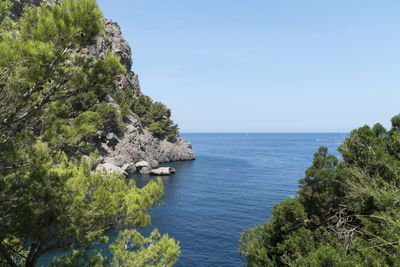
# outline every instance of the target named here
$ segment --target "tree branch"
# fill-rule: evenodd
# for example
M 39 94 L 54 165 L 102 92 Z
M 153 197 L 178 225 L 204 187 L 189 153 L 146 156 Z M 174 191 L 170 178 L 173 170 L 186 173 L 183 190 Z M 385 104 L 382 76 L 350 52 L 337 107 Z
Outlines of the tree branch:
M 4 257 L 8 264 L 10 264 L 10 266 L 14 267 L 18 267 L 17 265 L 12 259 L 9 254 L 7 249 L 4 247 L 2 243 L 0 243 L 0 254 Z

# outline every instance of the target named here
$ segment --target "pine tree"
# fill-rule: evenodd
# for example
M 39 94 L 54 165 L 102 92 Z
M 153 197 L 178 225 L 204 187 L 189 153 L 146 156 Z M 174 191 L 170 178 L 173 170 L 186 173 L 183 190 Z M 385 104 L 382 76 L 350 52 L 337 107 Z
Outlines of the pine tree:
M 339 148 L 343 161 L 328 153 L 327 148 L 321 147 L 315 155 L 312 166 L 305 171 L 305 178 L 300 180 L 300 187 L 296 198 L 285 200 L 271 210 L 272 217 L 264 224 L 246 230 L 242 233 L 240 253 L 246 256 L 250 266 L 400 266 L 400 260 L 400 126 L 400 114 L 392 118 L 392 129 L 388 131 L 379 123 L 372 127 L 364 126 L 351 132 L 350 136 Z
M 9 1 L 0 1 L 0 265 L 21 266 L 35 266 L 42 255 L 55 250 L 65 250 L 66 254 L 54 259 L 53 266 L 108 265 L 120 266 L 133 263 L 169 266 L 173 264 L 179 255 L 179 244 L 166 235 L 162 236 L 155 230 L 149 238 L 144 238 L 134 229 L 150 225 L 149 210 L 160 203 L 164 189 L 161 179 L 151 182 L 139 190 L 133 181 L 127 184 L 124 177 L 94 171 L 98 156 L 93 152 L 89 160 L 81 157 L 80 150 L 88 146 L 86 139 L 98 129 L 114 125 L 112 120 L 118 120 L 120 114 L 111 112 L 107 121 L 103 119 L 104 108 L 101 104 L 102 97 L 108 93 L 116 76 L 125 70 L 119 62 L 119 57 L 110 53 L 101 60 L 82 56 L 79 52 L 84 48 L 95 43 L 97 38 L 104 30 L 103 17 L 95 0 L 63 0 L 57 5 L 48 6 L 43 4 L 38 8 L 25 8 L 23 15 L 16 24 L 6 17 L 8 9 L 11 5 Z M 101 243 L 108 243 L 107 232 L 126 229 L 132 229 L 122 231 L 116 241 L 110 245 L 111 256 L 104 256 L 94 247 Z

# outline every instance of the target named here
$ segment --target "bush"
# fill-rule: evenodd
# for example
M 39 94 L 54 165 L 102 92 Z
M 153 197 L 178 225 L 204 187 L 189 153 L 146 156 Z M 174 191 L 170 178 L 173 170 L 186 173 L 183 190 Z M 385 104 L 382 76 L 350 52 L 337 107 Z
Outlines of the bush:
M 156 135 L 158 135 L 162 137 L 166 137 L 171 141 L 175 138 L 178 132 L 178 126 L 171 121 L 170 119 L 166 119 L 166 120 L 154 122 L 148 126 L 148 129 L 154 133 Z
M 107 130 L 108 131 L 116 131 L 120 132 L 123 131 L 125 126 L 122 120 L 122 117 L 119 111 L 113 106 L 104 102 L 102 102 L 96 106 L 95 107 L 95 112 L 98 113 L 102 121 L 103 129 Z
M 114 99 L 118 104 L 120 107 L 121 115 L 124 120 L 132 111 L 133 104 L 134 100 L 134 94 L 132 88 L 128 87 L 124 89 L 120 88 L 119 88 L 114 95 Z
M 148 113 L 151 108 L 152 104 L 152 102 L 151 98 L 142 94 L 140 96 L 134 100 L 133 105 L 133 112 L 139 116 L 140 118 L 144 118 L 144 116 Z
M 133 112 L 137 114 L 141 120 L 144 125 L 156 136 L 162 138 L 166 138 L 170 141 L 174 140 L 178 133 L 178 125 L 173 123 L 174 122 L 170 119 L 171 111 L 165 105 L 160 102 L 153 102 L 149 96 L 141 95 L 133 101 Z
M 272 217 L 263 225 L 244 231 L 242 235 L 240 253 L 246 256 L 250 266 L 280 266 L 284 265 L 305 266 L 399 266 L 400 258 L 400 184 L 400 116 L 395 116 L 392 120 L 392 129 L 388 132 L 380 123 L 372 127 L 364 126 L 352 131 L 349 137 L 339 149 L 343 158 L 342 163 L 334 156 L 328 154 L 327 148 L 321 148 L 315 153 L 312 166 L 305 171 L 306 177 L 300 180 L 300 187 L 296 198 L 284 201 L 272 209 Z M 307 245 L 302 244 L 306 239 Z
M 131 266 L 153 265 L 158 266 L 171 266 L 179 255 L 179 243 L 155 230 L 148 239 L 134 233 L 135 228 L 148 226 L 150 222 L 150 209 L 160 204 L 164 186 L 162 180 L 152 181 L 142 188 L 137 188 L 133 180 L 127 184 L 126 177 L 92 172 L 93 163 L 97 157 L 95 153 L 90 156 L 90 164 L 80 153 L 66 154 L 65 151 L 77 151 L 86 147 L 85 137 L 92 135 L 101 125 L 110 129 L 122 129 L 121 115 L 117 109 L 103 102 L 96 105 L 112 87 L 115 77 L 123 71 L 118 58 L 110 54 L 98 61 L 76 53 L 89 45 L 94 45 L 104 30 L 104 19 L 95 0 L 62 0 L 57 4 L 48 6 L 44 1 L 29 1 L 34 3 L 43 2 L 40 8 L 26 7 L 23 15 L 16 24 L 5 18 L 11 5 L 10 1 L 0 0 L 0 9 L 0 210 L 0 266 L 36 266 L 44 254 L 52 255 L 73 250 L 53 260 L 50 266 L 115 266 L 121 263 Z M 108 243 L 107 233 L 121 230 L 117 240 L 110 245 L 110 253 L 103 255 L 100 247 Z M 121 231 L 128 228 L 133 232 Z

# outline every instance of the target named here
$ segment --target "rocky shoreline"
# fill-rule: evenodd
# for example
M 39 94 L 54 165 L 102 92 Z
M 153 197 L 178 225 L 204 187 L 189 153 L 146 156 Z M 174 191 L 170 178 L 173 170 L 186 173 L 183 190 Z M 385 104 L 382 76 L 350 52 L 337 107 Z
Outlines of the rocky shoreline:
M 179 136 L 176 136 L 173 141 L 157 137 L 145 128 L 136 114 L 131 113 L 125 122 L 125 128 L 122 132 L 115 130 L 98 132 L 90 141 L 92 147 L 96 148 L 102 159 L 97 167 L 116 171 L 122 174 L 131 174 L 137 172 L 147 172 L 159 175 L 165 175 L 168 171 L 164 169 L 161 170 L 157 169 L 159 164 L 174 161 L 194 160 L 195 156 L 192 150 L 191 144 Z M 99 59 L 103 58 L 109 50 L 120 56 L 120 61 L 126 68 L 127 72 L 117 77 L 111 92 L 115 92 L 119 88 L 124 89 L 129 88 L 133 90 L 135 98 L 141 94 L 141 90 L 138 75 L 131 70 L 133 62 L 131 48 L 123 36 L 119 24 L 110 20 L 104 19 L 105 31 L 104 36 L 98 38 L 97 44 L 86 48 L 79 52 L 82 56 L 92 57 Z M 58 0 L 49 0 L 45 1 L 33 0 L 13 0 L 14 6 L 11 12 L 10 17 L 16 20 L 21 16 L 22 11 L 25 6 L 39 6 L 41 1 L 50 4 L 54 4 Z M 119 106 L 113 99 L 111 95 L 107 95 L 103 100 L 112 105 L 119 111 Z M 149 163 L 149 167 L 143 169 L 135 165 L 141 162 Z M 85 154 L 87 155 L 94 150 L 89 150 Z M 170 170 L 169 173 L 173 173 L 174 170 Z
M 144 127 L 139 118 L 136 114 L 132 113 L 127 117 L 125 130 L 121 133 L 113 131 L 109 132 L 101 132 L 94 139 L 94 144 L 103 158 L 103 164 L 111 165 L 111 164 L 129 174 L 135 173 L 134 165 L 143 161 L 149 163 L 151 170 L 157 168 L 160 163 L 165 163 L 173 161 L 194 160 L 195 158 L 191 144 L 179 136 L 176 137 L 173 142 L 156 137 Z M 109 20 L 105 20 L 105 37 L 100 37 L 95 47 L 90 47 L 86 50 L 87 56 L 92 56 L 96 58 L 102 58 L 107 51 L 106 42 L 113 52 L 121 56 L 121 64 L 124 64 L 128 71 L 124 74 L 117 78 L 114 89 L 130 87 L 134 89 L 135 95 L 138 96 L 141 92 L 138 75 L 130 70 L 133 63 L 131 53 L 131 49 L 128 43 L 123 37 L 120 28 L 118 24 Z M 110 95 L 104 100 L 119 109 L 118 103 L 117 105 Z
M 117 167 L 117 166 L 111 163 L 106 163 L 100 164 L 96 167 L 96 171 L 98 171 L 103 172 L 107 174 L 115 172 L 120 175 L 128 176 L 130 174 L 138 173 L 142 174 L 146 174 L 160 176 L 167 176 L 176 173 L 175 169 L 171 167 L 160 167 L 152 168 L 148 162 L 144 161 L 140 161 L 135 164 L 125 164 L 125 165 L 121 167 Z
M 173 143 L 164 139 L 160 139 L 155 137 L 148 131 L 142 127 L 138 118 L 134 113 L 129 116 L 129 123 L 123 133 L 118 134 L 111 132 L 101 132 L 96 138 L 95 145 L 103 159 L 98 168 L 104 168 L 116 171 L 121 174 L 127 175 L 135 173 L 162 175 L 168 175 L 176 172 L 173 168 L 168 172 L 164 169 L 160 170 L 158 167 L 160 163 L 166 163 L 174 161 L 179 161 L 194 160 L 195 156 L 192 150 L 192 146 L 189 142 L 178 136 Z

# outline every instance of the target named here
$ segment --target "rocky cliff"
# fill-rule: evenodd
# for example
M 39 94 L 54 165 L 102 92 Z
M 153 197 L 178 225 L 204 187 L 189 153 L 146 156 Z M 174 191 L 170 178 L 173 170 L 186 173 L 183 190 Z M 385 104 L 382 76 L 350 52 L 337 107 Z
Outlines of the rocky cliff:
M 93 144 L 98 150 L 107 166 L 114 166 L 122 169 L 128 173 L 136 171 L 135 164 L 142 161 L 148 162 L 152 169 L 157 167 L 159 163 L 164 163 L 172 161 L 191 160 L 195 159 L 191 144 L 182 138 L 177 136 L 174 141 L 169 141 L 155 136 L 149 131 L 143 125 L 136 114 L 132 113 L 126 117 L 128 117 L 125 130 L 121 132 L 113 131 L 108 131 L 98 132 L 98 135 L 93 138 Z M 116 78 L 114 86 L 112 89 L 113 93 L 119 88 L 125 89 L 129 87 L 133 90 L 135 98 L 141 94 L 141 90 L 138 77 L 132 70 L 133 63 L 131 49 L 128 43 L 122 35 L 120 25 L 105 18 L 105 32 L 104 36 L 99 37 L 96 45 L 87 48 L 79 52 L 83 55 L 100 59 L 104 56 L 110 48 L 113 53 L 120 55 L 121 63 L 126 67 L 127 72 Z M 12 0 L 14 5 L 10 13 L 10 17 L 15 20 L 20 17 L 25 6 L 39 6 L 42 1 L 48 4 L 56 3 L 59 0 Z M 119 109 L 118 105 L 109 94 L 104 100 Z
M 128 116 L 127 126 L 122 134 L 114 132 L 101 132 L 97 144 L 100 154 L 104 157 L 104 161 L 115 165 L 121 167 L 144 160 L 150 163 L 151 167 L 154 168 L 160 163 L 183 160 L 191 160 L 195 158 L 192 149 L 191 144 L 178 136 L 173 143 L 165 139 L 160 139 L 154 136 L 147 130 L 143 126 L 137 115 L 133 113 Z M 131 71 L 132 63 L 131 49 L 129 45 L 122 35 L 118 24 L 109 20 L 105 20 L 105 36 L 99 38 L 96 45 L 88 48 L 84 52 L 89 56 L 93 56 L 97 58 L 103 57 L 109 48 L 121 57 L 121 63 L 125 66 L 128 71 L 124 74 L 119 76 L 116 81 L 114 91 L 118 88 L 125 88 L 129 86 L 133 89 L 137 97 L 141 92 L 138 75 Z M 118 105 L 113 100 L 111 96 L 107 96 L 106 101 L 118 107 Z

